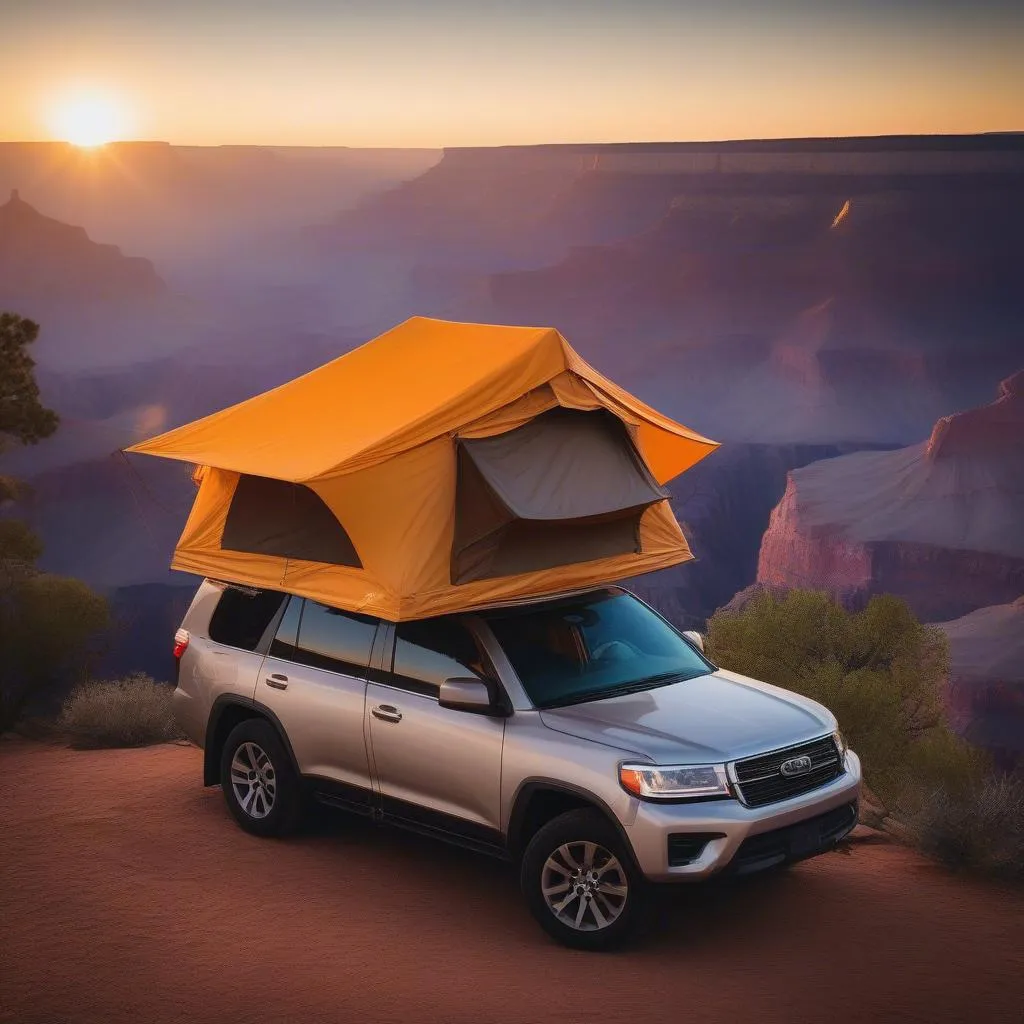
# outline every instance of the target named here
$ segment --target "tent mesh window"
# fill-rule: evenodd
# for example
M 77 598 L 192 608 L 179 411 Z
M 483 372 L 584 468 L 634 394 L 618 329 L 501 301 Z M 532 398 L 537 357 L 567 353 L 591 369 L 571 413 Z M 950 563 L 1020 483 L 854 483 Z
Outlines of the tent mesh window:
M 361 561 L 345 529 L 318 495 L 305 485 L 268 478 L 242 474 L 239 479 L 229 509 L 221 542 L 221 549 L 361 568 Z
M 455 531 L 451 563 L 451 581 L 456 584 L 534 571 L 640 551 L 639 526 L 645 508 L 667 498 L 667 492 L 656 483 L 622 421 L 607 411 L 585 412 L 558 408 L 542 414 L 525 425 L 493 437 L 459 440 Z

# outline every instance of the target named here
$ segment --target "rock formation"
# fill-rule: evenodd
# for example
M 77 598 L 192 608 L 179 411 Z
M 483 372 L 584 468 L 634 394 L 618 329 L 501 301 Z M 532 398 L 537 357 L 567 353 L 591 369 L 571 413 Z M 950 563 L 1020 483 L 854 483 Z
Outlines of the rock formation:
M 859 452 L 811 464 L 790 473 L 785 494 L 773 513 L 759 553 L 758 582 L 766 585 L 825 589 L 853 607 L 875 593 L 888 592 L 904 597 L 925 621 L 948 619 L 987 605 L 1012 601 L 1024 591 L 1024 374 L 1024 370 L 1001 383 L 995 403 L 939 420 L 927 442 L 897 450 Z
M 124 256 L 118 247 L 93 242 L 83 228 L 68 225 L 43 215 L 22 199 L 15 188 L 8 202 L 0 206 L 0 300 L 12 304 L 21 311 L 34 312 L 33 306 L 41 301 L 49 305 L 65 301 L 92 303 L 105 300 L 145 299 L 164 293 L 165 286 L 148 259 Z
M 1011 603 L 982 608 L 953 621 L 941 623 L 940 627 L 949 637 L 951 662 L 948 695 L 949 717 L 954 728 L 973 742 L 992 752 L 997 759 L 1008 767 L 1024 761 L 1024 596 Z
M 760 542 L 772 510 L 782 496 L 790 470 L 851 450 L 837 446 L 785 445 L 728 445 L 669 484 L 673 510 L 682 525 L 696 560 L 638 578 L 628 585 L 681 629 L 704 629 L 706 619 L 738 590 L 755 579 Z

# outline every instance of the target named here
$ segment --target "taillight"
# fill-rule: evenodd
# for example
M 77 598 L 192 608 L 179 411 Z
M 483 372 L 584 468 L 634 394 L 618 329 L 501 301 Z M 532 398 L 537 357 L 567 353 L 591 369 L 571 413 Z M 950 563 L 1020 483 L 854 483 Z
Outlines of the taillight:
M 176 664 L 179 663 L 181 658 L 187 649 L 190 641 L 190 635 L 188 631 L 184 629 L 178 629 L 174 638 L 173 656 Z

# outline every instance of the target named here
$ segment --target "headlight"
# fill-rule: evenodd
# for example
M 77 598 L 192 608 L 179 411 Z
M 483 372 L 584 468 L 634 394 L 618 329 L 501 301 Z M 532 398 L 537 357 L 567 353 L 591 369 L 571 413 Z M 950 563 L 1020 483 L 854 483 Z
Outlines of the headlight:
M 620 783 L 629 792 L 637 797 L 649 799 L 689 799 L 730 795 L 727 778 L 724 765 L 676 766 L 657 766 L 638 764 L 622 764 L 619 770 Z
M 837 729 L 833 732 L 833 736 L 839 755 L 840 761 L 842 761 L 848 748 L 847 744 L 843 735 L 839 729 Z

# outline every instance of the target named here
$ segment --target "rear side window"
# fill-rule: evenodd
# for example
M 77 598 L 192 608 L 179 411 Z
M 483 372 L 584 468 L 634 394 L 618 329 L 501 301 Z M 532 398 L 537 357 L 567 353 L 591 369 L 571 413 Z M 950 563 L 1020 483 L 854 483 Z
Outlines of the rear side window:
M 298 624 L 298 636 L 291 657 L 294 661 L 314 667 L 365 678 L 377 626 L 377 619 L 332 608 L 310 600 L 304 600 Z
M 209 630 L 210 639 L 219 644 L 251 651 L 255 650 L 268 626 L 279 609 L 284 598 L 282 593 L 270 591 L 244 590 L 232 587 L 226 587 L 211 618 Z
M 437 696 L 441 682 L 448 678 L 471 677 L 485 677 L 487 673 L 486 663 L 473 635 L 462 622 L 454 618 L 438 618 L 399 623 L 396 627 L 396 639 L 393 668 L 393 684 L 403 689 L 431 696 Z

